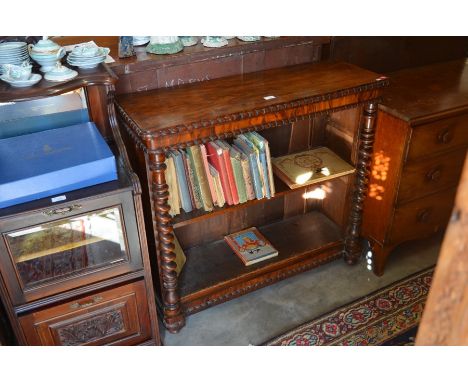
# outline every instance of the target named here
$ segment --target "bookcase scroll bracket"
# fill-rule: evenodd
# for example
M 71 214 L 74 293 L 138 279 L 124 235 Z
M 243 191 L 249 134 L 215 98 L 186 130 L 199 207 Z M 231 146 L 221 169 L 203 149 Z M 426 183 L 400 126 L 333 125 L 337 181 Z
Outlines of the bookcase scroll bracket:
M 174 252 L 174 237 L 171 217 L 169 214 L 170 207 L 168 203 L 169 192 L 165 177 L 165 155 L 163 151 L 159 151 L 149 155 L 150 164 L 150 168 L 152 176 L 152 188 L 154 204 L 153 207 L 153 224 L 155 237 L 157 240 L 158 250 L 160 254 L 160 265 L 162 284 L 162 308 L 164 312 L 163 316 L 165 327 L 172 333 L 178 332 L 185 324 L 185 318 L 181 311 L 178 290 L 178 283 L 175 260 L 176 256 Z
M 368 188 L 371 161 L 375 134 L 375 121 L 377 110 L 377 102 L 368 102 L 363 109 L 363 115 L 359 130 L 359 145 L 358 160 L 356 168 L 355 186 L 352 199 L 351 210 L 344 245 L 343 255 L 346 262 L 351 265 L 356 264 L 361 254 L 361 245 L 360 241 L 363 206 L 364 200 L 367 194 Z

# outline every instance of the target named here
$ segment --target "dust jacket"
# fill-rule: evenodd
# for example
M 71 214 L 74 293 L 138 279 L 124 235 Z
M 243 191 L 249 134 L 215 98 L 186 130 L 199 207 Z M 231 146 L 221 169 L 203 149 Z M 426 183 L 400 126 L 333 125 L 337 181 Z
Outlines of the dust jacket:
M 239 257 L 246 266 L 251 265 L 270 258 L 277 256 L 278 252 L 264 236 L 254 227 L 244 230 L 225 236 L 225 240 L 229 246 L 233 249 L 234 253 Z
M 0 208 L 6 207 L 110 181 L 117 180 L 117 172 L 115 159 L 110 149 L 93 122 L 88 122 L 70 126 L 23 135 L 4 139 L 0 139 Z
M 326 147 L 319 147 L 319 148 L 275 158 L 272 158 L 273 172 L 277 176 L 292 189 L 301 187 L 355 172 L 355 168 L 346 162 L 331 150 Z

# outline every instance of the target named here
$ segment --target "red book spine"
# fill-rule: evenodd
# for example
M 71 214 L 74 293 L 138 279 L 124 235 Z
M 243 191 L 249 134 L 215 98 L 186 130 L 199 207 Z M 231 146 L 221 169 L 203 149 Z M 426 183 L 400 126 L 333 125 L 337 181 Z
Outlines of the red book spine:
M 227 172 L 228 179 L 230 187 L 232 198 L 235 205 L 239 204 L 239 198 L 233 170 L 232 165 L 230 158 L 230 149 L 224 146 L 222 148 L 223 157 L 225 164 Z
M 222 187 L 225 197 L 226 201 L 228 205 L 234 205 L 233 200 L 224 159 L 222 155 L 223 150 L 214 143 L 212 142 L 207 142 L 206 147 L 208 154 L 208 160 L 216 169 L 219 173 Z

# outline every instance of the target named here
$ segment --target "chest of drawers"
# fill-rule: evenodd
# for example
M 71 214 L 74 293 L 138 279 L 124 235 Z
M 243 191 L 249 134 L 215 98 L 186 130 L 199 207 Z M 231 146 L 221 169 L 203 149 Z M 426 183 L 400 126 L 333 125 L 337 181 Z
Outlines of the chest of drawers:
M 399 71 L 390 76 L 391 85 L 379 107 L 368 197 L 364 203 L 363 226 L 363 235 L 369 238 L 374 256 L 374 272 L 378 275 L 383 274 L 386 261 L 390 253 L 396 246 L 405 241 L 427 237 L 445 228 L 452 210 L 456 188 L 462 169 L 468 141 L 468 66 L 464 60 L 458 60 Z

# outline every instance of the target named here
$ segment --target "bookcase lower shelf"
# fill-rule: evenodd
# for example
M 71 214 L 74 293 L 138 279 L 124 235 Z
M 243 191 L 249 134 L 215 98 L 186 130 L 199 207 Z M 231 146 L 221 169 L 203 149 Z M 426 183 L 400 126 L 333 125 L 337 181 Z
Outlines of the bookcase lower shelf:
M 244 265 L 223 239 L 201 246 L 194 247 L 185 251 L 187 259 L 184 269 L 179 278 L 179 287 L 182 306 L 186 314 L 192 314 L 209 307 L 226 301 L 312 268 L 340 257 L 343 246 L 343 236 L 339 227 L 322 213 L 315 211 L 309 213 L 269 224 L 258 228 L 279 252 L 278 256 L 249 266 Z

